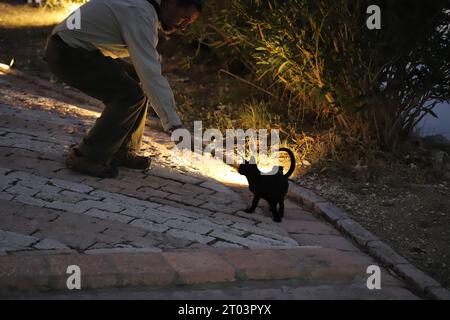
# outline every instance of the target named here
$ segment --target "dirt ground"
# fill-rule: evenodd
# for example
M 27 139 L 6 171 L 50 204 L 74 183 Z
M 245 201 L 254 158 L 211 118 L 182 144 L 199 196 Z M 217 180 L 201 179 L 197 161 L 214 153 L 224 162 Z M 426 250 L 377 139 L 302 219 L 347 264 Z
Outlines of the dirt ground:
M 374 234 L 390 245 L 399 253 L 450 289 L 450 183 L 441 179 L 425 168 L 407 163 L 387 161 L 382 167 L 366 169 L 356 168 L 328 170 L 320 173 L 320 169 L 314 170 L 298 179 L 298 184 L 311 189 L 333 202 Z M 202 63 L 202 55 L 209 54 L 204 52 L 194 60 L 183 59 L 183 55 L 192 55 L 196 52 L 194 47 L 174 53 L 177 39 L 167 43 L 163 41 L 159 50 L 163 53 L 165 73 L 169 75 L 183 119 L 191 119 L 195 116 L 205 120 L 221 102 L 226 103 L 231 91 L 236 101 L 250 89 L 244 85 L 239 85 L 236 92 L 236 82 L 219 72 L 219 67 L 207 59 L 208 63 Z M 10 20 L 0 19 L 0 63 L 8 63 L 14 57 L 17 69 L 48 79 L 51 77 L 42 58 L 46 38 L 52 29 L 48 26 L 30 27 L 23 26 L 17 27 L 1 22 Z M 5 14 L 5 4 L 0 4 L 0 18 Z
M 450 285 L 450 183 L 437 179 L 430 175 L 417 174 L 417 170 L 404 165 L 397 164 L 373 170 L 371 179 L 365 181 L 355 171 L 351 172 L 343 170 L 319 174 L 311 173 L 299 179 L 298 184 L 308 188 L 328 199 L 364 226 L 368 230 L 388 244 L 417 267 L 436 279 L 449 289 Z

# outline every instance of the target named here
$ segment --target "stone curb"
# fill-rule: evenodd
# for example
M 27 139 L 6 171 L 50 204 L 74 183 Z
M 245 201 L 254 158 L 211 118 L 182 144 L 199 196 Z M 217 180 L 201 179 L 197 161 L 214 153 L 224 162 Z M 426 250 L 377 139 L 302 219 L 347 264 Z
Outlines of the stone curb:
M 45 255 L 33 256 L 21 255 L 0 257 L 0 293 L 5 294 L 12 292 L 68 290 L 66 283 L 71 274 L 67 274 L 67 267 L 75 265 L 81 269 L 81 289 L 98 289 L 128 287 L 152 287 L 220 283 L 230 283 L 251 280 L 286 280 L 321 281 L 325 279 L 327 283 L 349 283 L 357 280 L 363 283 L 366 276 L 363 266 L 352 261 L 351 256 L 333 249 L 294 248 L 295 249 L 265 249 L 251 250 L 233 249 L 183 250 L 155 253 L 129 253 L 94 255 Z M 337 270 L 334 261 L 339 261 L 344 267 Z
M 427 298 L 438 300 L 450 300 L 450 292 L 439 283 L 423 272 L 418 269 L 397 253 L 390 247 L 368 231 L 362 226 L 337 207 L 322 197 L 307 189 L 301 187 L 290 182 L 288 197 L 300 203 L 309 209 L 322 216 L 340 231 L 347 235 L 353 240 L 365 251 L 374 258 L 381 262 L 385 267 L 390 269 L 406 281 L 418 293 Z

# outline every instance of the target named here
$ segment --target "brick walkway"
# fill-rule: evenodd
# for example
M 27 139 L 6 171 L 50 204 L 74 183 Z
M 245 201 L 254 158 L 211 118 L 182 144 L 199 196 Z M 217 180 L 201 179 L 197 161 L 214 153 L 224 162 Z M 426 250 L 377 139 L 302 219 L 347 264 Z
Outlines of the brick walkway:
M 73 173 L 64 168 L 65 154 L 71 146 L 79 141 L 98 115 L 96 110 L 73 99 L 14 76 L 0 77 L 0 257 L 3 263 L 30 264 L 30 271 L 49 259 L 82 255 L 102 256 L 152 254 L 165 259 L 178 275 L 178 279 L 192 268 L 194 252 L 205 255 L 206 250 L 216 250 L 221 259 L 217 269 L 230 274 L 229 281 L 235 281 L 249 265 L 245 261 L 252 258 L 254 250 L 268 250 L 267 257 L 254 260 L 263 275 L 262 280 L 293 278 L 291 265 L 279 274 L 264 273 L 266 259 L 268 268 L 277 269 L 277 261 L 281 263 L 279 252 L 293 252 L 290 263 L 302 265 L 305 250 L 316 257 L 308 260 L 308 266 L 318 270 L 327 264 L 326 272 L 310 276 L 324 285 L 358 278 L 359 288 L 364 288 L 365 267 L 377 263 L 363 253 L 335 229 L 292 201 L 286 201 L 286 217 L 282 224 L 273 223 L 267 204 L 253 214 L 247 214 L 242 211 L 251 202 L 251 194 L 240 184 L 242 177 L 225 165 L 211 160 L 204 165 L 192 164 L 187 159 L 171 156 L 172 145 L 164 133 L 148 129 L 146 133 L 144 153 L 154 156 L 152 169 L 144 172 L 121 169 L 119 179 L 97 179 Z M 383 270 L 385 283 L 396 291 L 392 298 L 414 298 L 402 283 Z M 344 279 L 339 276 L 351 264 L 358 265 L 358 271 Z M 26 262 L 21 258 L 37 256 L 43 259 Z M 202 282 L 198 273 L 194 282 Z

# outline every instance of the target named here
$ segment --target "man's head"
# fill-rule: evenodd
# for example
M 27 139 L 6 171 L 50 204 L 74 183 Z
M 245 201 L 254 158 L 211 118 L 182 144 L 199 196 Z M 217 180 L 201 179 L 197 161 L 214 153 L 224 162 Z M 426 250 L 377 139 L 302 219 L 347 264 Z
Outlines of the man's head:
M 163 31 L 168 33 L 173 32 L 177 30 L 184 30 L 187 26 L 191 24 L 198 19 L 201 11 L 202 7 L 203 0 L 162 0 L 161 5 L 160 20 Z

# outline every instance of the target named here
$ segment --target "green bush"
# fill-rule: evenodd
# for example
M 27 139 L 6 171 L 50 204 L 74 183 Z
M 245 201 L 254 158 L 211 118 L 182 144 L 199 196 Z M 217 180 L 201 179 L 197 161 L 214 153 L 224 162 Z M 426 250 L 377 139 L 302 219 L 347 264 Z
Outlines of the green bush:
M 394 150 L 401 139 L 408 135 L 423 115 L 432 111 L 434 101 L 450 101 L 450 56 L 449 35 L 450 15 L 447 1 L 393 0 L 376 1 L 328 0 L 264 0 L 209 0 L 202 21 L 194 31 L 195 36 L 215 49 L 217 56 L 226 65 L 231 64 L 233 59 L 239 60 L 248 73 L 246 80 L 252 82 L 266 94 L 265 102 L 275 107 L 274 112 L 279 115 L 284 126 L 294 127 L 298 133 L 312 126 L 314 130 L 340 139 L 329 138 L 330 144 L 328 152 L 336 151 L 334 141 L 339 140 L 353 155 L 355 150 L 364 154 L 377 149 Z M 382 8 L 382 30 L 370 30 L 366 27 L 367 7 L 374 3 Z

